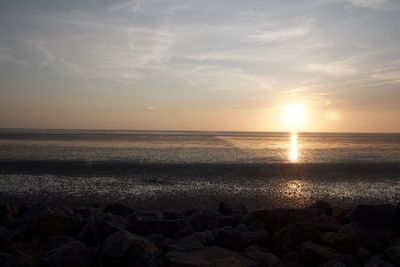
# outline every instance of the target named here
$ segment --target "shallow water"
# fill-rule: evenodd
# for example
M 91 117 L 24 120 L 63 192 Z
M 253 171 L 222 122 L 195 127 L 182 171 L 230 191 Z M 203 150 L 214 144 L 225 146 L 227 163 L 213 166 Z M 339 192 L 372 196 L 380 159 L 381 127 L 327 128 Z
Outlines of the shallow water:
M 308 133 L 290 134 L 286 133 L 192 132 L 97 131 L 56 131 L 2 130 L 0 134 L 0 196 L 17 201 L 40 200 L 51 202 L 97 202 L 121 200 L 128 202 L 140 209 L 183 209 L 191 207 L 212 207 L 222 200 L 247 203 L 250 208 L 304 206 L 318 199 L 325 199 L 342 206 L 363 202 L 372 203 L 385 202 L 394 203 L 400 199 L 400 134 L 312 134 Z

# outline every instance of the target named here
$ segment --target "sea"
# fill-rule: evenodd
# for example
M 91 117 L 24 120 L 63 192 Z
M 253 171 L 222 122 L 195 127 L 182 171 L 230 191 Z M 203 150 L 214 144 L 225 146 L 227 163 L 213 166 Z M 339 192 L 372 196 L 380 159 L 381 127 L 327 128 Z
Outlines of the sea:
M 0 134 L 0 202 L 7 203 L 45 202 L 51 204 L 77 205 L 112 202 L 124 202 L 140 210 L 165 210 L 178 211 L 194 208 L 216 208 L 220 201 L 244 204 L 251 210 L 266 208 L 293 207 L 305 207 L 318 200 L 325 200 L 336 206 L 349 206 L 362 203 L 396 203 L 400 201 L 400 134 L 373 133 L 300 133 L 254 132 L 141 131 L 101 130 L 29 130 L 1 129 Z

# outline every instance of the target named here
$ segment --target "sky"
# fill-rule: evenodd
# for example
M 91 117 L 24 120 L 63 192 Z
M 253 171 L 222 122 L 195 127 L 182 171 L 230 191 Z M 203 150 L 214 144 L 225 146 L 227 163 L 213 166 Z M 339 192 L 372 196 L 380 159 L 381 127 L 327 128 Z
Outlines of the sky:
M 400 132 L 400 0 L 144 0 L 122 1 L 100 0 L 0 0 L 0 128 L 118 129 L 179 130 L 285 131 L 290 129 L 284 114 L 287 106 L 301 106 L 303 115 L 299 131 L 369 132 Z

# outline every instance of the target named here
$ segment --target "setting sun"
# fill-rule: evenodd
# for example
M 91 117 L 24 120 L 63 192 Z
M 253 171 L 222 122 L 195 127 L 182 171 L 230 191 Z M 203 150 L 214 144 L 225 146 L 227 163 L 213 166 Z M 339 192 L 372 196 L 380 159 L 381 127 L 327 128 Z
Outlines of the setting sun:
M 297 103 L 292 103 L 283 107 L 282 112 L 283 118 L 283 122 L 286 129 L 290 131 L 299 131 L 304 128 L 305 120 L 305 107 L 303 104 Z

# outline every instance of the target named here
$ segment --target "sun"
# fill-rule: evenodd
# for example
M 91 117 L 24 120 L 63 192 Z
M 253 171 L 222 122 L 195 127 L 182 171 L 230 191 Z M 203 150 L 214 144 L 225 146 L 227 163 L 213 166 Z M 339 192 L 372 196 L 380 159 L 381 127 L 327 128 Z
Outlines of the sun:
M 285 105 L 282 109 L 282 121 L 285 128 L 286 129 L 292 132 L 295 132 L 300 131 L 304 128 L 305 124 L 305 112 L 306 110 L 304 105 L 300 103 L 292 103 Z

